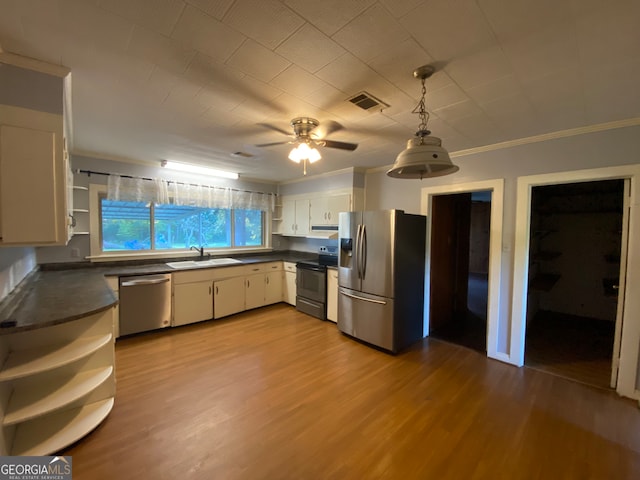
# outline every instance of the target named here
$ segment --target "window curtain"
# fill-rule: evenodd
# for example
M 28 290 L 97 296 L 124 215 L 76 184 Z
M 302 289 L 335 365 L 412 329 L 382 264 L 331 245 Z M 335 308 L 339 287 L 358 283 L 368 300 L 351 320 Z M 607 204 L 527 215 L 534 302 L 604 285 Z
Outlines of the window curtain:
M 125 177 L 118 175 L 109 175 L 108 179 L 107 198 L 110 200 L 179 205 L 207 208 L 238 209 L 273 211 L 275 206 L 275 194 L 267 193 L 246 191 L 225 187 L 191 184 L 169 181 L 162 179 L 149 179 L 138 177 Z

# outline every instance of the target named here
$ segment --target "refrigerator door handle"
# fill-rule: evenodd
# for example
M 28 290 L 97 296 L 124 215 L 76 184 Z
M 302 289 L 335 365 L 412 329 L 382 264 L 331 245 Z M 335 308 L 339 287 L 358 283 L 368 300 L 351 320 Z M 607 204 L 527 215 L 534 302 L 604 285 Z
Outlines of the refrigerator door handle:
M 377 304 L 386 305 L 387 302 L 385 301 L 378 300 L 362 297 L 341 291 L 340 292 L 341 294 L 348 297 L 355 299 L 364 301 Z
M 364 279 L 366 275 L 367 255 L 367 242 L 366 225 L 362 224 L 361 245 L 361 249 L 362 253 L 361 258 L 361 264 L 362 278 Z
M 361 255 L 360 248 L 361 242 L 362 224 L 358 224 L 355 249 L 356 255 L 356 268 L 358 275 L 358 279 L 362 279 L 361 267 L 361 263 L 360 259 Z

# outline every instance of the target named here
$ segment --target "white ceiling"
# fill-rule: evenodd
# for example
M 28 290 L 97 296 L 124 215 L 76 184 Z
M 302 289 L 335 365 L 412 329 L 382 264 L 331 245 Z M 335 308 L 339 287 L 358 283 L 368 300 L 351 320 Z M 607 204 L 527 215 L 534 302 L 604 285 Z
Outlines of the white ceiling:
M 47 0 L 0 0 L 0 46 L 7 51 L 70 67 L 72 71 L 74 153 L 155 163 L 163 159 L 195 162 L 235 171 L 246 177 L 277 181 L 302 177 L 302 168 L 287 160 L 288 145 L 257 149 L 256 144 L 287 140 L 286 136 L 257 124 L 269 123 L 289 131 L 288 121 L 297 116 L 312 116 L 323 122 L 336 121 L 346 127 L 328 138 L 360 144 L 355 153 L 323 148 L 323 159 L 308 169 L 313 174 L 354 166 L 371 167 L 391 164 L 418 127 L 418 119 L 412 112 L 420 96 L 420 84 L 411 74 L 416 67 L 436 61 L 440 70 L 427 81 L 427 108 L 431 113 L 429 127 L 450 152 L 566 129 L 640 116 L 640 1 L 634 0 Z M 366 112 L 346 101 L 364 89 L 391 106 L 383 111 Z M 231 152 L 252 153 L 252 158 L 233 158 Z

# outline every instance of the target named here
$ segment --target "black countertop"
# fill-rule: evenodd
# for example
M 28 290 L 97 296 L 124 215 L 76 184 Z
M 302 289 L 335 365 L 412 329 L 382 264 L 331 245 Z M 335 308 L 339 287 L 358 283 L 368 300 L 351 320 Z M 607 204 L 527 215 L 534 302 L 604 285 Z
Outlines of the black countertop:
M 193 270 L 195 268 L 183 269 L 174 269 L 162 262 L 133 265 L 122 262 L 113 263 L 75 264 L 55 264 L 45 265 L 33 272 L 8 296 L 0 304 L 0 322 L 15 322 L 15 325 L 0 328 L 0 335 L 36 329 L 67 322 L 106 310 L 117 304 L 117 299 L 105 280 L 105 276 L 125 276 L 175 272 Z M 311 253 L 285 251 L 266 254 L 230 256 L 242 262 L 230 265 L 208 266 L 201 268 L 222 268 L 247 264 L 280 261 L 293 262 L 318 257 Z M 176 260 L 165 260 L 171 262 Z

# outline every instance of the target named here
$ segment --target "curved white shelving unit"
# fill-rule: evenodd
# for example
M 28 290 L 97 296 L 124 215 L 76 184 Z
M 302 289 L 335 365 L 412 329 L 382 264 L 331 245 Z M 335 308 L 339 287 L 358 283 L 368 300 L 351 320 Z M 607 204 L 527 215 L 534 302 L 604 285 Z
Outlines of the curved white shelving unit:
M 2 430 L 0 437 L 0 455 L 51 455 L 80 439 L 91 431 L 104 420 L 113 407 L 115 394 L 113 315 L 114 308 L 60 324 L 0 335 L 0 397 L 0 423 Z
M 106 381 L 111 375 L 113 371 L 112 365 L 78 373 L 67 379 L 66 383 L 49 385 L 46 390 L 39 390 L 37 385 L 18 394 L 14 394 L 11 398 L 4 419 L 4 426 L 25 422 L 46 414 L 60 409 L 87 395 Z
M 67 410 L 32 421 L 20 425 L 16 430 L 13 444 L 12 455 L 30 456 L 35 455 L 45 455 L 59 451 L 75 442 L 97 427 L 106 417 L 114 406 L 114 396 L 110 398 L 85 405 L 79 408 Z
M 74 208 L 73 211 L 75 213 L 89 213 L 89 210 L 87 209 L 82 209 Z
M 0 373 L 0 382 L 28 376 L 58 368 L 85 357 L 96 351 L 111 341 L 114 336 L 110 333 L 94 336 L 77 338 L 68 343 L 51 345 L 45 348 L 31 349 L 13 352 L 8 357 Z
M 75 190 L 89 191 L 88 187 L 76 185 L 74 185 L 73 188 Z

